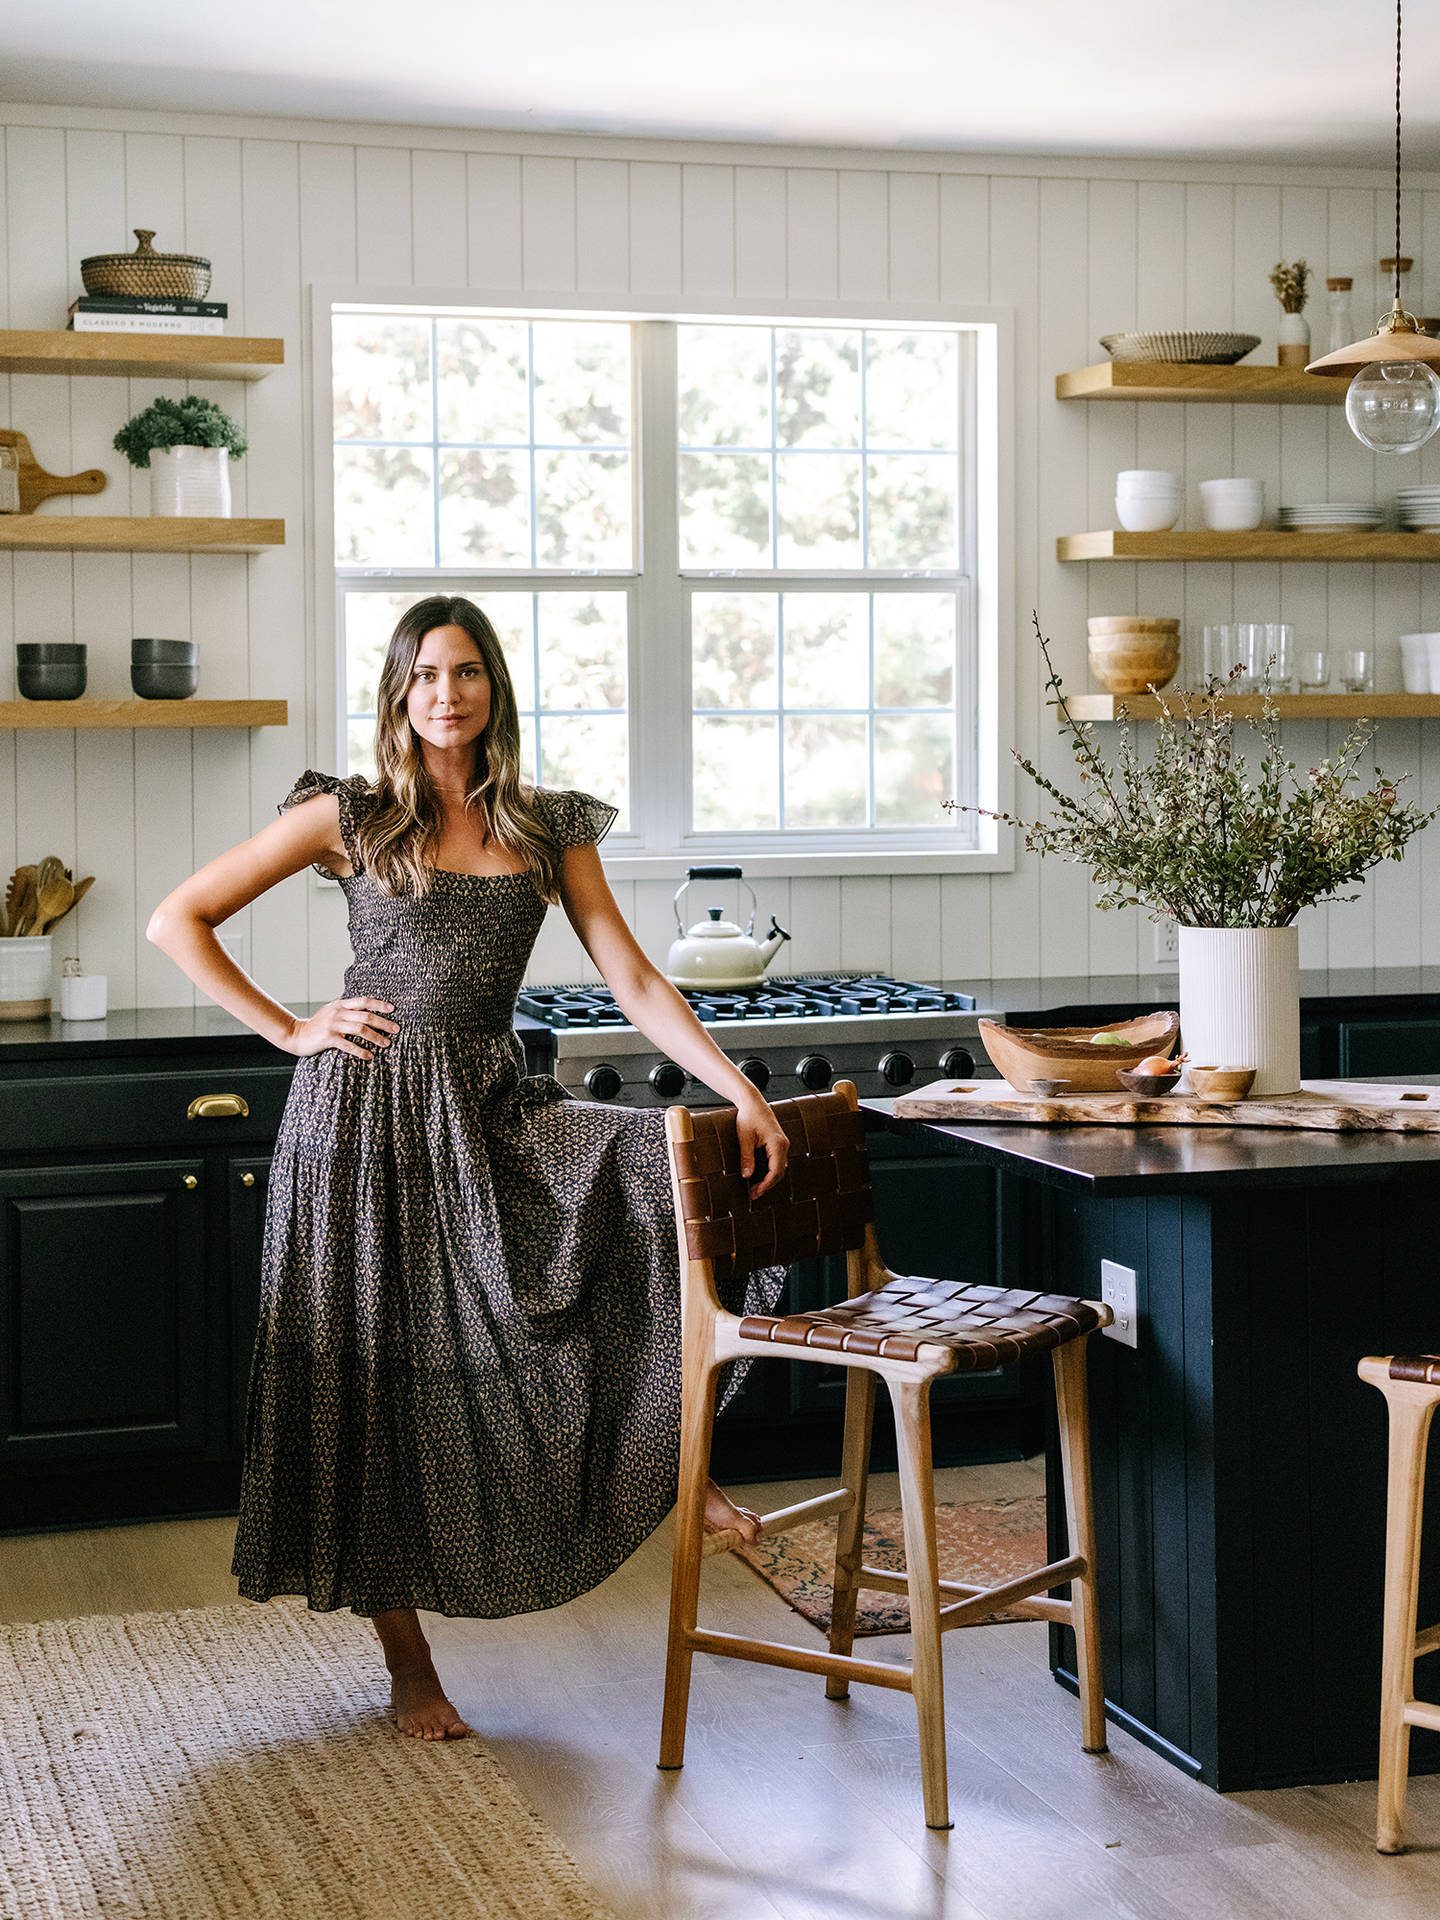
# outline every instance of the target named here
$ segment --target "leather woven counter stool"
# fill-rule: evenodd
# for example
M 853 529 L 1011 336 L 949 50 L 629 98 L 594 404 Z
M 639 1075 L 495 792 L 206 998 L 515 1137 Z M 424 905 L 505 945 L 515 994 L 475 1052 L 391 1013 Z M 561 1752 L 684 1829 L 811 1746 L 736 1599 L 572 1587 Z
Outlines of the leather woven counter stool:
M 1358 1374 L 1386 1396 L 1389 1426 L 1386 1553 L 1384 1581 L 1379 1773 L 1376 1848 L 1389 1855 L 1405 1850 L 1404 1819 L 1408 1775 L 1410 1727 L 1417 1725 L 1440 1731 L 1440 1706 L 1414 1699 L 1414 1661 L 1440 1647 L 1440 1624 L 1416 1633 L 1426 1455 L 1431 1422 L 1440 1398 L 1440 1357 L 1433 1355 L 1367 1357 L 1359 1363 Z
M 693 1655 L 700 1651 L 826 1676 L 828 1698 L 844 1699 L 853 1680 L 911 1692 L 916 1700 L 926 1823 L 949 1827 L 941 1634 L 1005 1608 L 1075 1628 L 1083 1747 L 1097 1753 L 1106 1747 L 1096 1604 L 1086 1377 L 1087 1336 L 1112 1316 L 1100 1302 L 891 1274 L 876 1248 L 868 1158 L 855 1086 L 842 1079 L 831 1092 L 773 1103 L 790 1145 L 787 1169 L 780 1182 L 753 1205 L 741 1172 L 735 1109 L 668 1109 L 666 1119 L 683 1282 L 683 1418 L 660 1767 L 682 1766 Z M 841 1488 L 764 1516 L 765 1530 L 839 1513 L 830 1650 L 757 1641 L 697 1624 L 706 1489 L 718 1369 L 730 1360 L 753 1357 L 838 1365 L 848 1368 Z M 940 1374 L 1006 1365 L 1046 1350 L 1053 1354 L 1070 1551 L 1067 1557 L 989 1590 L 938 1579 L 929 1416 L 929 1387 Z M 785 1316 L 738 1317 L 721 1307 L 714 1285 L 763 1266 L 845 1252 L 849 1297 L 830 1308 Z M 907 1570 L 903 1575 L 861 1564 L 876 1377 L 884 1378 L 895 1408 Z M 907 1593 L 912 1624 L 913 1666 L 859 1659 L 851 1655 L 858 1590 Z M 1037 1597 L 1070 1581 L 1072 1600 Z

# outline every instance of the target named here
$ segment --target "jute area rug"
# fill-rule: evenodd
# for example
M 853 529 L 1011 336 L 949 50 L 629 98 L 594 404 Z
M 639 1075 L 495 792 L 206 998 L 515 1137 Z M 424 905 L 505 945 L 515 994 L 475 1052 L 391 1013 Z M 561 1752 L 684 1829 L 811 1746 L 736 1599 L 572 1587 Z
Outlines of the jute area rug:
M 388 1719 L 386 1674 L 369 1624 L 346 1611 L 312 1614 L 299 1599 L 0 1627 L 0 1916 L 14 1920 L 475 1920 L 612 1920 L 565 1851 L 527 1806 L 478 1737 L 428 1743 L 402 1737 Z
M 975 1586 L 992 1587 L 1046 1563 L 1046 1502 L 1043 1494 L 941 1504 L 936 1509 L 937 1553 L 941 1578 Z M 837 1520 L 833 1517 L 799 1525 L 736 1551 L 808 1621 L 825 1631 L 830 1625 Z M 903 1519 L 899 1509 L 871 1511 L 866 1518 L 863 1557 L 866 1564 L 892 1571 L 904 1571 Z M 906 1632 L 909 1628 L 908 1602 L 901 1596 L 862 1591 L 857 1604 L 856 1635 Z M 1003 1610 L 977 1625 L 1019 1618 L 1015 1613 Z

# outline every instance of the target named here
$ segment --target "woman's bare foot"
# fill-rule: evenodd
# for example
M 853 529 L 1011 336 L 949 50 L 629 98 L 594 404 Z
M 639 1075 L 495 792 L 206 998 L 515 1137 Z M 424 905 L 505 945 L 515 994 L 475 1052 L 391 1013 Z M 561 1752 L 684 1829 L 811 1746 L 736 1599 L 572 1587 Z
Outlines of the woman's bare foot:
M 418 1664 L 392 1669 L 391 1706 L 398 1731 L 412 1737 L 430 1740 L 464 1737 L 472 1731 L 446 1696 L 429 1658 Z
M 752 1510 L 736 1504 L 711 1480 L 707 1486 L 704 1522 L 706 1531 L 710 1533 L 735 1532 L 747 1546 L 756 1544 L 761 1537 L 762 1527 L 761 1516 Z
M 391 1705 L 398 1730 L 408 1736 L 430 1740 L 465 1737 L 471 1730 L 445 1695 L 433 1664 L 428 1643 L 414 1609 L 395 1609 L 373 1616 L 392 1682 Z

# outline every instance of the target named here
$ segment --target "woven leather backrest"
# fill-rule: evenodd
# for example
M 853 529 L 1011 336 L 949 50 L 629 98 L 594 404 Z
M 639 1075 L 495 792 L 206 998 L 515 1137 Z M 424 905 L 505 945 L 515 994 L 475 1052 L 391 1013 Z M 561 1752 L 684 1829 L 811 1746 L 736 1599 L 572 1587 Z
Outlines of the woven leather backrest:
M 786 1172 L 778 1184 L 752 1203 L 749 1186 L 741 1174 L 735 1108 L 693 1111 L 694 1141 L 669 1143 L 677 1177 L 687 1250 L 692 1259 L 711 1259 L 718 1282 L 759 1268 L 860 1248 L 874 1209 L 862 1117 L 838 1091 L 772 1102 L 772 1110 L 790 1143 Z
M 1389 1373 L 1390 1378 L 1428 1385 L 1440 1385 L 1440 1357 L 1433 1354 L 1397 1355 L 1390 1360 Z

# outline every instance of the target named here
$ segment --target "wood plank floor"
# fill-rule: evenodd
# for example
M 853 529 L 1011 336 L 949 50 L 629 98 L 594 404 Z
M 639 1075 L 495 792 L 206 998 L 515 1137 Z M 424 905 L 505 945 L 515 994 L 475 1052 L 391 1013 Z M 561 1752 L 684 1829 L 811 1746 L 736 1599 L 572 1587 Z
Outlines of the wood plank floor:
M 821 1681 L 753 1666 L 698 1658 L 686 1768 L 666 1775 L 655 1769 L 669 1548 L 668 1523 L 603 1587 L 561 1610 L 499 1622 L 427 1620 L 449 1691 L 622 1920 L 1110 1920 L 1433 1920 L 1440 1908 L 1440 1778 L 1418 1779 L 1411 1788 L 1412 1852 L 1389 1860 L 1373 1853 L 1374 1783 L 1220 1797 L 1191 1782 L 1114 1728 L 1107 1757 L 1079 1751 L 1077 1705 L 1047 1675 L 1043 1626 L 1023 1624 L 958 1631 L 946 1640 L 953 1832 L 933 1835 L 923 1827 L 912 1703 L 904 1695 L 858 1687 L 849 1703 L 826 1702 Z M 9 1621 L 207 1605 L 235 1599 L 228 1568 L 233 1522 L 212 1520 L 0 1539 L 0 1618 Z M 819 1643 L 820 1637 L 740 1562 L 707 1562 L 705 1618 L 722 1629 Z M 937 1476 L 942 1499 L 1031 1492 L 1043 1484 L 1039 1462 L 948 1470 Z M 774 1505 L 818 1490 L 808 1481 L 747 1490 L 748 1503 Z M 872 1503 L 895 1504 L 894 1476 L 875 1477 Z M 868 1643 L 883 1658 L 909 1657 L 899 1637 Z

